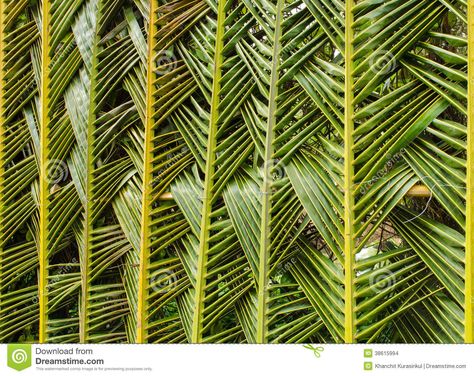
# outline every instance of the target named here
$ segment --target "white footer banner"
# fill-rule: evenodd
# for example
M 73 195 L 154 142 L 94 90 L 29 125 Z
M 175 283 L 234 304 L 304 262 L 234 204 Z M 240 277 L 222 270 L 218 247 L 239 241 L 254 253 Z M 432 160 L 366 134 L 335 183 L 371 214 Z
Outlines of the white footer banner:
M 210 376 L 255 375 L 317 375 L 323 372 L 338 374 L 346 371 L 350 375 L 437 375 L 474 375 L 474 345 L 323 345 L 319 344 L 305 345 L 73 345 L 0 344 L 0 375 L 78 375 L 93 374 L 116 375 L 130 374 L 139 375 L 169 375 L 176 376 L 193 374 Z

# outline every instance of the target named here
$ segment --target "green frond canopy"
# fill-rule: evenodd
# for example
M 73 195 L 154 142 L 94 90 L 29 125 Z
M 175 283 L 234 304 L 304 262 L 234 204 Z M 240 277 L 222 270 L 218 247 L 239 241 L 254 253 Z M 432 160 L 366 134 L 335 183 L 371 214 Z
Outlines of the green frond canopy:
M 83 343 L 466 343 L 474 342 L 474 38 L 474 0 L 0 0 L 0 342 Z

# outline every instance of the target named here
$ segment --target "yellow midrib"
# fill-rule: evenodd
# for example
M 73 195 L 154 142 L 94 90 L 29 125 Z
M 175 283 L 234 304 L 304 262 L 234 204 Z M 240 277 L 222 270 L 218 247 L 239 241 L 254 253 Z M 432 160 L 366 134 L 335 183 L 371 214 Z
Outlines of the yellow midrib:
M 4 55 L 3 51 L 4 45 L 4 15 L 3 17 L 4 8 L 3 4 L 4 0 L 0 0 L 0 138 L 2 138 L 5 133 L 3 110 L 4 106 Z M 3 214 L 5 203 L 2 195 L 0 195 L 0 265 L 2 265 L 3 255 L 4 251 L 2 246 L 3 242 Z M 3 190 L 4 184 L 4 172 L 5 174 L 4 164 L 5 156 L 3 144 L 3 140 L 0 139 L 0 190 Z M 0 274 L 0 288 L 3 283 L 3 279 Z M 0 296 L 0 310 L 2 305 L 1 300 L 1 293 Z M 0 321 L 0 327 L 2 326 Z
M 267 125 L 263 174 L 262 197 L 261 228 L 261 233 L 259 259 L 259 264 L 257 314 L 257 328 L 256 343 L 266 343 L 268 330 L 267 317 L 268 290 L 269 276 L 268 277 L 271 241 L 270 237 L 271 231 L 271 199 L 272 181 L 271 177 L 272 169 L 274 164 L 273 160 L 274 148 L 273 144 L 274 140 L 274 130 L 276 122 L 278 87 L 281 46 L 280 38 L 282 33 L 281 26 L 283 6 L 283 0 L 278 0 L 276 11 L 273 52 L 272 57 L 272 65 L 269 96 L 269 115 Z
M 467 180 L 466 203 L 466 227 L 465 272 L 465 343 L 474 343 L 474 0 L 468 0 L 468 6 L 467 11 L 468 15 L 468 107 L 467 152 Z
M 345 144 L 344 155 L 344 253 L 345 260 L 344 269 L 345 274 L 344 287 L 344 298 L 345 302 L 344 317 L 345 336 L 344 341 L 348 343 L 354 343 L 354 296 L 353 292 L 354 272 L 354 257 L 353 253 L 354 247 L 354 240 L 353 236 L 354 232 L 353 224 L 354 220 L 354 198 L 353 193 L 354 183 L 353 178 L 354 174 L 353 161 L 353 133 L 354 129 L 353 118 L 354 112 L 353 101 L 354 97 L 353 88 L 353 78 L 352 74 L 353 68 L 352 58 L 353 54 L 353 44 L 354 34 L 352 29 L 353 19 L 352 11 L 354 4 L 354 0 L 346 0 L 345 23 L 345 115 L 344 140 Z
M 149 248 L 150 244 L 150 225 L 151 221 L 150 217 L 152 204 L 151 199 L 151 186 L 153 178 L 152 174 L 153 128 L 153 83 L 155 78 L 153 58 L 154 46 L 155 23 L 157 4 L 157 0 L 150 0 L 150 19 L 148 41 L 148 57 L 147 78 L 146 109 L 145 139 L 144 162 L 143 188 L 142 205 L 141 240 L 138 297 L 137 338 L 137 343 L 142 343 L 146 342 L 146 333 L 148 325 L 147 314 L 148 278 L 148 272 L 150 252 Z
M 48 220 L 49 212 L 48 208 L 49 200 L 49 185 L 47 179 L 48 173 L 47 169 L 49 154 L 49 125 L 50 121 L 49 116 L 49 94 L 50 84 L 49 69 L 51 62 L 49 53 L 50 47 L 50 35 L 49 31 L 50 17 L 50 0 L 43 0 L 43 5 L 42 14 L 43 14 L 41 35 L 42 39 L 41 80 L 41 90 L 40 94 L 41 112 L 40 137 L 40 201 L 39 214 L 40 218 L 39 233 L 40 244 L 39 257 L 39 310 L 40 314 L 39 321 L 39 342 L 43 343 L 47 342 L 47 338 L 48 302 L 47 297 L 48 261 Z
M 86 188 L 86 203 L 84 225 L 84 239 L 85 243 L 84 254 L 84 268 L 81 272 L 82 281 L 80 326 L 79 335 L 81 343 L 87 343 L 89 335 L 88 326 L 89 317 L 88 312 L 89 308 L 90 272 L 90 250 L 93 244 L 91 234 L 93 229 L 92 216 L 93 192 L 93 184 L 92 180 L 94 168 L 94 124 L 96 120 L 96 99 L 97 69 L 100 38 L 98 34 L 99 28 L 99 21 L 101 17 L 102 0 L 98 0 L 97 5 L 97 15 L 96 20 L 90 77 L 89 111 L 87 125 L 87 135 Z
M 218 109 L 220 98 L 221 78 L 223 58 L 222 55 L 223 45 L 225 10 L 225 1 L 218 1 L 217 19 L 216 42 L 215 49 L 211 109 L 208 138 L 204 191 L 201 225 L 200 240 L 196 278 L 195 295 L 195 309 L 193 317 L 191 340 L 192 343 L 198 343 L 202 342 L 202 326 L 204 305 L 203 301 L 204 296 L 205 282 L 207 271 L 207 260 L 209 247 L 210 223 L 210 215 L 212 212 L 212 200 L 215 168 L 214 164 L 215 160 L 216 136 L 217 132 L 217 123 L 219 115 Z

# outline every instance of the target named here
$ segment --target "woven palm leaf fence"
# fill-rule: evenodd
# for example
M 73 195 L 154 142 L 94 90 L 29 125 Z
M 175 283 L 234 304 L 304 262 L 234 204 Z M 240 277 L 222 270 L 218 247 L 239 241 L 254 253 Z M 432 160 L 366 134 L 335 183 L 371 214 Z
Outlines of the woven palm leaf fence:
M 85 343 L 349 343 L 359 342 L 448 343 L 474 342 L 474 0 L 75 0 L 0 0 L 0 342 Z

